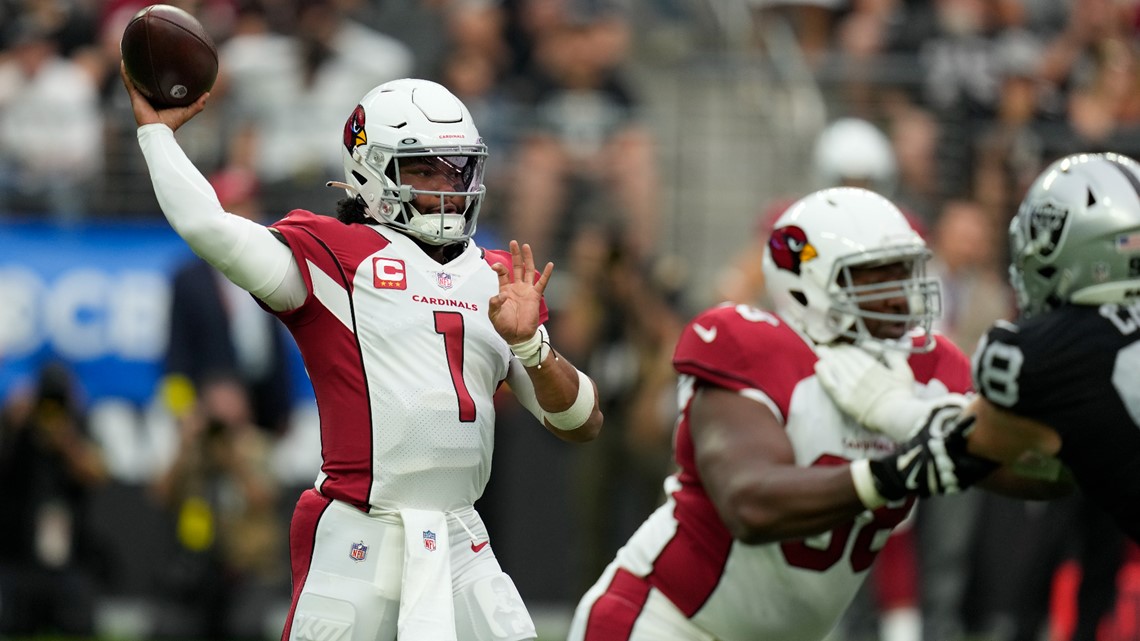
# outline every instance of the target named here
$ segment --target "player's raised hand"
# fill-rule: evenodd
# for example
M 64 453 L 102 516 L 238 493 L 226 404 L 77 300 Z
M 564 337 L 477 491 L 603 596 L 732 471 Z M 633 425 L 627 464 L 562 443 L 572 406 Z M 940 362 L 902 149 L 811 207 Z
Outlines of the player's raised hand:
M 507 343 L 513 345 L 530 340 L 538 330 L 540 305 L 543 294 L 553 269 L 553 263 L 548 262 L 536 281 L 533 276 L 536 272 L 533 254 L 529 244 L 520 244 L 512 239 L 510 243 L 511 267 L 497 263 L 492 266 L 498 275 L 499 292 L 489 300 L 489 317 L 495 329 Z
M 148 124 L 163 123 L 175 131 L 189 120 L 202 111 L 209 96 L 208 92 L 204 94 L 193 103 L 184 107 L 174 107 L 157 110 L 139 91 L 130 80 L 126 72 L 125 66 L 121 61 L 120 66 L 120 75 L 123 83 L 129 95 L 134 116 L 138 127 Z

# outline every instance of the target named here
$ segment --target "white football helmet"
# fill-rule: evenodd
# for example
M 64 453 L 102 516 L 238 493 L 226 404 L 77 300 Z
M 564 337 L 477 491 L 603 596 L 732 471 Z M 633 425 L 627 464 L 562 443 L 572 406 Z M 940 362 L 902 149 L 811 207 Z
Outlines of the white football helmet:
M 882 194 L 892 194 L 897 184 L 897 168 L 895 155 L 889 139 L 876 125 L 861 119 L 848 117 L 835 120 L 822 131 L 816 140 L 813 152 L 813 168 L 818 186 L 822 188 L 842 186 L 854 180 L 864 181 L 868 187 Z
M 940 287 L 937 279 L 925 277 L 925 264 L 932 254 L 895 205 L 879 194 L 860 188 L 844 187 L 819 190 L 794 203 L 777 221 L 764 252 L 763 267 L 767 287 L 777 311 L 787 321 L 817 344 L 828 344 L 843 336 L 863 346 L 872 345 L 910 351 L 929 351 L 936 345 L 930 326 L 940 313 Z M 909 279 L 853 287 L 851 269 L 901 263 L 909 265 Z M 906 323 L 909 333 L 900 340 L 873 337 L 863 322 L 868 319 Z M 904 313 L 884 313 L 862 310 L 861 304 L 904 296 L 909 306 Z M 911 340 L 917 331 L 921 340 Z
M 379 85 L 364 96 L 344 125 L 342 156 L 346 183 L 330 182 L 331 186 L 343 187 L 350 197 L 357 197 L 364 203 L 366 215 L 381 223 L 401 230 L 429 244 L 443 245 L 466 240 L 474 234 L 481 205 L 485 195 L 483 173 L 487 150 L 465 105 L 442 85 L 427 80 L 403 79 Z M 410 158 L 430 158 L 434 164 L 456 177 L 452 191 L 431 191 L 413 188 L 400 182 L 400 163 Z M 420 212 L 411 201 L 423 194 L 439 198 L 439 206 Z M 447 198 L 463 197 L 464 206 L 458 210 L 447 205 Z
M 1011 283 L 1016 292 L 1021 313 L 1027 317 L 1055 308 L 1067 302 L 1089 305 L 1120 302 L 1140 298 L 1140 165 L 1134 160 L 1118 153 L 1070 155 L 1052 163 L 1031 185 L 1010 225 Z

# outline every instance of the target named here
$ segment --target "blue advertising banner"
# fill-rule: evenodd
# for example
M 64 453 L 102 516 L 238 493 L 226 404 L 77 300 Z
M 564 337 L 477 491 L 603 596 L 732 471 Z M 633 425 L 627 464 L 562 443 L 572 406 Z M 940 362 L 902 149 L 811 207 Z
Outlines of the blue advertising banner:
M 89 403 L 111 396 L 143 404 L 153 396 L 161 371 L 168 334 L 170 279 L 178 265 L 194 256 L 188 247 L 164 222 L 144 223 L 87 224 L 63 228 L 47 224 L 0 222 L 0 398 L 5 397 L 17 386 L 30 384 L 43 361 L 56 358 L 72 365 Z M 309 385 L 303 374 L 296 378 Z

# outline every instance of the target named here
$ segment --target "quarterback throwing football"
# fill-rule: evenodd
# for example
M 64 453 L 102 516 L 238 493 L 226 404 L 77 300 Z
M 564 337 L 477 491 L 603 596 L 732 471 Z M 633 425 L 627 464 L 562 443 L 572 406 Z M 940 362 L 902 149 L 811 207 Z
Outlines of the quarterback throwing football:
M 320 416 L 322 463 L 313 488 L 299 498 L 290 529 L 293 596 L 282 639 L 336 638 L 357 641 L 408 639 L 504 641 L 535 638 L 534 625 L 511 579 L 501 571 L 474 506 L 489 478 L 495 418 L 493 396 L 504 380 L 518 398 L 552 433 L 566 441 L 591 441 L 603 425 L 593 381 L 553 350 L 543 324 L 547 314 L 543 296 L 553 265 L 537 273 L 530 246 L 511 241 L 509 252 L 482 249 L 472 239 L 485 191 L 482 178 L 486 149 L 466 107 L 442 85 L 422 80 L 396 80 L 372 89 L 348 117 L 342 136 L 345 182 L 330 183 L 346 191 L 335 219 L 296 209 L 269 228 L 223 211 L 212 188 L 175 142 L 174 131 L 204 108 L 206 96 L 187 107 L 155 111 L 125 77 L 154 189 L 168 222 L 197 253 L 284 322 L 296 340 L 313 383 Z

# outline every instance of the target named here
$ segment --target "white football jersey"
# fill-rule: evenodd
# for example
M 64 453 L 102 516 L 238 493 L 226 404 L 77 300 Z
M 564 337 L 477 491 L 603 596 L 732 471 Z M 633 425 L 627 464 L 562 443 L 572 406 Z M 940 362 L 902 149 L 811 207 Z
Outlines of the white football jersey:
M 361 507 L 393 508 L 404 507 L 448 511 L 471 505 L 482 493 L 490 473 L 495 415 L 493 396 L 506 376 L 511 356 L 508 346 L 492 327 L 487 309 L 489 299 L 498 292 L 498 279 L 490 263 L 511 261 L 507 252 L 483 250 L 470 241 L 462 254 L 444 265 L 432 260 L 410 238 L 383 226 L 344 224 L 335 219 L 297 210 L 273 226 L 288 242 L 311 294 L 300 308 L 277 314 L 294 335 L 314 387 L 321 425 L 322 466 L 315 485 L 322 494 Z M 542 306 L 540 322 L 546 321 L 547 309 Z
M 760 545 L 745 545 L 733 539 L 703 487 L 689 430 L 689 403 L 698 385 L 718 385 L 765 404 L 784 425 L 799 466 L 840 465 L 854 459 L 882 456 L 896 447 L 886 436 L 868 430 L 840 411 L 816 379 L 813 366 L 817 359 L 811 344 L 775 315 L 744 305 L 724 305 L 699 314 L 682 333 L 672 361 L 679 376 L 680 417 L 675 436 L 675 457 L 679 470 L 666 481 L 667 503 L 654 512 L 617 554 L 616 559 L 579 605 L 570 639 L 651 639 L 657 633 L 650 628 L 678 615 L 688 620 L 674 638 L 683 639 L 817 641 L 827 635 L 849 604 L 890 533 L 910 513 L 913 498 L 861 514 L 851 521 L 819 536 Z M 966 391 L 970 385 L 969 362 L 963 353 L 944 339 L 933 352 L 911 356 L 910 363 L 924 395 Z M 629 610 L 617 617 L 594 611 L 594 603 L 612 591 Z M 631 603 L 654 613 L 639 628 L 638 611 Z

